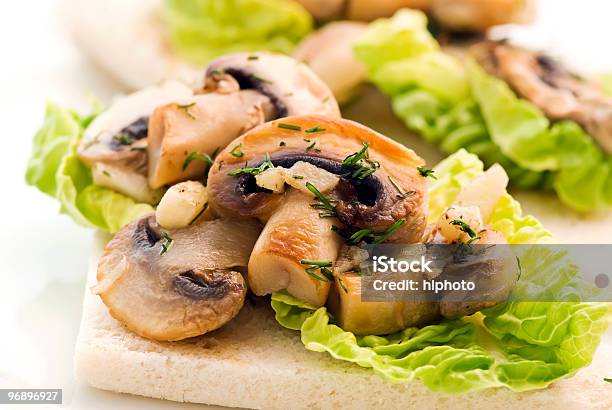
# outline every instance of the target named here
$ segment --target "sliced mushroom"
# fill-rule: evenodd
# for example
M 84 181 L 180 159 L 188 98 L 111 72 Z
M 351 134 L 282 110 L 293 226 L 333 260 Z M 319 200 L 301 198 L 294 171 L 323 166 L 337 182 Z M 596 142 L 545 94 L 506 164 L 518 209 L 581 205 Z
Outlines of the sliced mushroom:
M 364 23 L 343 21 L 330 23 L 306 37 L 299 45 L 293 54 L 295 58 L 306 63 L 330 88 L 340 103 L 346 102 L 352 98 L 362 84 L 367 80 L 367 69 L 364 64 L 357 60 L 353 51 L 353 44 L 363 35 L 368 25 Z
M 197 96 L 182 101 L 178 104 L 170 104 L 159 108 L 153 113 L 149 125 L 149 185 L 154 189 L 168 184 L 201 177 L 208 168 L 203 161 L 193 161 L 185 168 L 185 161 L 191 153 L 212 156 L 215 151 L 226 147 L 228 143 L 243 133 L 264 122 L 290 114 L 322 114 L 340 117 L 338 105 L 329 89 L 308 67 L 286 56 L 264 52 L 231 54 L 211 62 L 206 72 L 205 86 Z
M 378 301 L 367 302 L 362 300 L 362 277 L 360 272 L 361 264 L 369 258 L 366 250 L 352 246 L 344 246 L 336 263 L 334 271 L 335 282 L 332 287 L 328 301 L 328 306 L 333 316 L 340 327 L 357 335 L 380 335 L 392 333 L 413 326 L 419 326 L 430 323 L 439 316 L 439 308 L 437 303 L 428 301 L 421 291 L 412 291 L 412 300 L 393 301 L 385 302 Z
M 320 305 L 326 300 L 328 285 L 316 284 L 305 270 L 313 266 L 306 263 L 299 267 L 300 258 L 333 263 L 337 254 L 340 236 L 330 230 L 332 222 L 347 230 L 369 229 L 373 234 L 381 234 L 402 219 L 404 223 L 388 237 L 391 242 L 410 243 L 420 241 L 425 225 L 426 182 L 416 169 L 424 163 L 413 151 L 365 127 L 351 121 L 318 116 L 296 116 L 264 124 L 235 140 L 230 146 L 241 145 L 244 157 L 234 158 L 229 147 L 218 155 L 209 175 L 208 185 L 210 205 L 216 213 L 230 217 L 255 217 L 268 222 L 249 262 L 249 282 L 257 294 L 265 294 L 285 288 L 295 296 L 307 298 L 311 304 Z M 246 165 L 248 170 L 276 167 L 290 168 L 298 162 L 305 162 L 325 170 L 340 177 L 340 182 L 327 194 L 334 208 L 320 209 L 321 205 L 312 194 L 308 196 L 289 190 L 286 196 L 259 187 L 252 172 L 241 173 L 240 169 Z M 369 164 L 376 168 L 372 174 L 363 178 L 356 176 L 356 169 L 344 161 L 364 149 L 364 143 L 368 144 Z M 301 268 L 300 285 L 293 279 Z M 314 269 L 320 278 L 330 280 L 322 272 Z M 280 263 L 279 258 L 290 259 L 287 263 Z
M 147 151 L 148 117 L 157 106 L 189 97 L 192 93 L 191 89 L 177 82 L 169 82 L 159 86 L 149 87 L 116 101 L 108 110 L 98 116 L 89 126 L 85 132 L 78 150 L 79 158 L 91 168 L 95 184 L 113 189 L 142 202 L 157 203 L 161 197 L 163 190 L 150 189 L 147 183 Z
M 282 204 L 267 222 L 253 250 L 248 267 L 248 277 L 251 290 L 257 295 L 264 295 L 284 289 L 299 299 L 315 306 L 322 306 L 327 299 L 331 283 L 319 269 L 315 269 L 309 274 L 306 270 L 313 266 L 305 261 L 319 261 L 332 262 L 336 260 L 341 244 L 341 238 L 331 230 L 333 222 L 331 218 L 321 218 L 310 206 L 313 197 L 292 188 L 284 196 Z
M 547 116 L 554 120 L 568 119 L 577 122 L 591 135 L 608 154 L 612 153 L 612 98 L 603 94 L 598 87 L 574 75 L 558 62 L 545 55 L 501 42 L 486 41 L 472 47 L 471 52 L 488 72 L 506 81 L 520 96 L 529 100 L 542 109 Z
M 465 280 L 474 282 L 476 287 L 473 291 L 451 291 L 444 294 L 440 303 L 440 310 L 443 317 L 452 318 L 470 315 L 483 309 L 504 302 L 510 295 L 519 278 L 520 268 L 516 258 L 503 235 L 487 226 L 494 208 L 505 193 L 508 182 L 507 175 L 501 166 L 495 164 L 463 188 L 455 199 L 455 203 L 440 217 L 441 221 L 429 242 L 442 246 L 434 249 L 439 259 L 447 261 L 440 277 L 441 280 L 448 278 L 455 281 Z M 459 243 L 457 246 L 443 246 Z
M 448 30 L 462 32 L 483 32 L 492 27 L 497 25 L 513 23 L 528 23 L 532 21 L 534 16 L 535 2 L 532 0 L 431 0 L 430 9 L 430 13 L 441 26 Z
M 314 18 L 320 21 L 326 21 L 340 17 L 347 0 L 296 0 L 300 3 L 312 14 Z
M 445 292 L 440 302 L 440 312 L 443 317 L 450 319 L 471 315 L 481 310 L 498 304 L 507 300 L 520 276 L 520 266 L 518 260 L 511 250 L 502 234 L 489 229 L 479 234 L 480 239 L 472 243 L 469 249 L 458 248 L 453 261 L 446 265 L 439 279 L 450 279 L 456 281 L 464 280 L 474 282 L 475 290 L 456 290 Z M 458 259 L 457 254 L 461 255 Z
M 179 340 L 203 334 L 220 327 L 234 317 L 243 305 L 246 289 L 246 284 L 240 272 L 246 268 L 250 253 L 260 231 L 260 225 L 253 221 L 236 221 L 218 220 L 208 221 L 182 229 L 165 231 L 158 226 L 153 216 L 146 216 L 128 225 L 118 232 L 107 245 L 98 266 L 97 278 L 99 282 L 93 289 L 108 307 L 111 315 L 137 334 L 154 340 L 167 341 Z
M 275 108 L 275 118 L 306 114 L 315 115 L 322 115 L 339 118 L 340 114 L 337 102 L 329 88 L 304 64 L 284 55 L 268 52 L 259 52 L 255 53 L 238 53 L 225 56 L 210 63 L 206 71 L 205 85 L 208 92 L 226 88 L 229 82 L 234 81 L 238 84 L 241 90 L 253 89 L 270 98 Z
M 191 161 L 185 168 L 187 159 L 191 153 L 212 155 L 215 151 L 223 148 L 236 137 L 271 118 L 273 109 L 268 98 L 253 90 L 226 93 L 211 93 L 194 96 L 189 99 L 159 107 L 153 113 L 150 120 L 148 155 L 149 159 L 148 182 L 151 187 L 155 188 L 189 179 L 195 179 L 203 175 L 208 164 L 200 160 Z

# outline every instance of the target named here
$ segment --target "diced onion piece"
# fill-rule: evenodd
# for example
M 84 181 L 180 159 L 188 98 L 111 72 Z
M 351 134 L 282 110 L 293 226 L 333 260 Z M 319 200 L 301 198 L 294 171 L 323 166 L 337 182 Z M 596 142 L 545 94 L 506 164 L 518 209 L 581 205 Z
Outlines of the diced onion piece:
M 285 183 L 299 190 L 311 194 L 305 183 L 312 183 L 320 192 L 325 193 L 333 190 L 339 181 L 339 178 L 334 174 L 306 162 L 298 161 L 289 169 L 278 167 L 272 168 L 256 175 L 256 183 L 259 187 L 267 189 L 275 193 L 283 193 L 285 189 L 284 185 Z
M 438 224 L 438 228 L 443 237 L 452 242 L 466 242 L 471 239 L 464 224 L 466 224 L 473 233 L 477 235 L 484 225 L 482 219 L 479 207 L 477 206 L 455 206 L 446 210 L 442 215 Z
M 188 226 L 202 211 L 206 205 L 208 200 L 208 194 L 206 188 L 200 182 L 192 181 L 185 181 L 170 187 L 162 198 L 156 210 L 156 219 L 159 225 L 167 229 L 176 229 Z
M 307 193 L 311 193 L 306 186 L 308 182 L 315 186 L 320 192 L 325 193 L 333 190 L 339 181 L 338 176 L 323 169 L 306 162 L 299 161 L 286 171 L 286 182 L 293 187 Z
M 267 189 L 275 193 L 283 193 L 285 189 L 285 169 L 280 167 L 276 167 L 267 170 L 262 173 L 256 175 L 256 183 L 259 187 Z
M 480 175 L 469 184 L 461 190 L 455 201 L 458 206 L 477 206 L 480 210 L 483 221 L 488 221 L 495 207 L 499 201 L 506 192 L 506 188 L 508 183 L 508 177 L 504 169 L 498 164 L 494 164 L 487 171 Z

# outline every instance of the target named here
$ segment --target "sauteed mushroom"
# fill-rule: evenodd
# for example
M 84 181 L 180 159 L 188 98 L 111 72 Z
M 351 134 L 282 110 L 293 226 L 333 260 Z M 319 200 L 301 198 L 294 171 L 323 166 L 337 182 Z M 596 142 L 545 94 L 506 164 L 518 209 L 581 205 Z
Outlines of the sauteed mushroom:
M 299 45 L 293 54 L 295 58 L 306 63 L 330 88 L 340 103 L 344 103 L 351 99 L 367 77 L 367 70 L 364 64 L 356 59 L 353 49 L 353 45 L 363 34 L 367 28 L 367 24 L 359 22 L 340 21 L 330 23 L 306 37 Z
M 99 283 L 93 288 L 110 310 L 111 315 L 137 334 L 151 339 L 165 341 L 179 340 L 203 334 L 218 328 L 234 317 L 242 307 L 246 291 L 246 284 L 240 272 L 245 269 L 251 250 L 260 231 L 259 223 L 251 221 L 234 221 L 220 220 L 208 221 L 177 230 L 163 231 L 156 222 L 154 216 L 147 216 L 128 225 L 118 232 L 107 245 L 98 266 L 97 278 Z
M 592 136 L 607 153 L 612 153 L 612 98 L 605 95 L 594 85 L 572 74 L 560 63 L 545 55 L 501 42 L 488 41 L 477 44 L 471 49 L 472 53 L 486 70 L 505 81 L 521 96 L 531 101 L 541 109 L 550 118 L 554 120 L 568 119 L 577 122 Z
M 210 63 L 206 71 L 205 88 L 196 96 L 176 104 L 171 104 L 158 108 L 151 117 L 149 139 L 149 185 L 154 188 L 201 176 L 207 168 L 203 161 L 193 161 L 185 168 L 185 162 L 190 154 L 207 155 L 211 156 L 216 150 L 224 148 L 231 141 L 243 133 L 264 122 L 290 114 L 321 114 L 340 117 L 338 105 L 329 89 L 308 67 L 286 56 L 264 52 L 254 53 L 238 53 L 222 57 Z
M 284 289 L 316 306 L 325 303 L 327 292 L 320 283 L 330 279 L 322 268 L 328 268 L 335 260 L 338 251 L 340 236 L 333 237 L 328 230 L 337 218 L 338 229 L 349 231 L 367 229 L 377 235 L 383 235 L 392 225 L 398 225 L 386 238 L 392 242 L 409 243 L 418 241 L 424 233 L 425 178 L 416 169 L 424 163 L 414 152 L 367 128 L 351 121 L 317 116 L 295 116 L 264 124 L 237 139 L 218 155 L 209 175 L 209 202 L 215 212 L 230 217 L 256 217 L 268 223 L 256 245 L 249 264 L 249 282 L 255 293 L 261 295 Z M 309 186 L 313 195 L 306 196 L 300 193 L 275 194 L 258 186 L 255 175 L 273 167 L 289 168 L 299 162 L 305 162 L 341 177 L 338 183 L 329 193 L 321 193 L 314 184 Z M 279 259 L 290 261 L 294 273 L 300 264 L 299 280 L 309 285 L 309 289 L 292 281 L 293 275 Z M 234 146 L 240 146 L 243 157 L 237 158 L 231 154 Z M 300 246 L 276 246 L 290 241 Z M 310 262 L 324 262 L 325 266 Z M 302 227 L 307 234 L 300 234 Z
M 169 82 L 159 86 L 153 86 L 134 93 L 117 101 L 106 111 L 98 116 L 90 125 L 85 132 L 78 150 L 79 158 L 91 168 L 95 184 L 110 188 L 143 202 L 156 203 L 161 196 L 162 191 L 149 188 L 146 177 L 147 169 L 147 157 L 146 153 L 149 116 L 156 106 L 183 99 L 192 95 L 192 91 L 188 87 L 176 82 Z
M 229 82 L 236 82 L 241 90 L 253 89 L 266 96 L 270 99 L 276 110 L 273 119 L 301 114 L 322 115 L 333 117 L 341 117 L 338 105 L 330 89 L 304 64 L 284 55 L 268 52 L 258 52 L 256 53 L 238 53 L 224 56 L 210 63 L 206 71 L 205 87 L 208 91 L 226 87 Z

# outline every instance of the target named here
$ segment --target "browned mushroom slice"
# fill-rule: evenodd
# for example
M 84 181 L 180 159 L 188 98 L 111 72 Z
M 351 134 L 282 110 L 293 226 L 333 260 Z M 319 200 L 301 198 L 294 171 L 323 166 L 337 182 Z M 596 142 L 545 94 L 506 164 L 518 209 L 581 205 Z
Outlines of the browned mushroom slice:
M 227 86 L 228 82 L 236 81 L 241 90 L 253 89 L 270 98 L 275 108 L 274 118 L 305 114 L 341 117 L 338 105 L 330 89 L 304 64 L 284 55 L 267 52 L 239 53 L 224 56 L 210 63 L 206 72 L 205 84 L 207 91 L 217 91 L 220 86 L 223 91 Z
M 463 32 L 467 31 L 472 32 L 483 32 L 492 27 L 497 25 L 513 23 L 528 23 L 533 20 L 534 15 L 535 3 L 533 0 L 430 0 L 430 13 L 441 26 L 448 30 Z
M 98 116 L 85 131 L 78 150 L 79 158 L 91 168 L 95 184 L 116 190 L 141 202 L 154 203 L 159 201 L 163 191 L 149 188 L 147 181 L 147 157 L 146 153 L 149 116 L 157 106 L 189 97 L 193 92 L 187 87 L 177 82 L 169 82 L 159 86 L 153 86 L 134 93 L 117 101 L 106 111 Z
M 316 306 L 322 306 L 327 299 L 330 286 L 329 279 L 318 269 L 314 269 L 307 261 L 322 262 L 335 262 L 341 243 L 341 238 L 331 230 L 333 222 L 330 218 L 321 218 L 311 209 L 312 197 L 297 190 L 292 189 L 284 195 L 283 203 L 268 221 L 253 250 L 248 267 L 248 276 L 251 289 L 256 295 L 263 295 L 282 290 L 286 290 L 299 299 Z
M 158 226 L 153 216 L 147 216 L 123 228 L 107 245 L 98 266 L 97 278 L 99 282 L 93 289 L 108 307 L 111 315 L 137 334 L 151 339 L 163 341 L 179 340 L 203 334 L 220 327 L 235 316 L 242 307 L 246 291 L 245 282 L 240 272 L 246 268 L 250 253 L 260 231 L 259 223 L 251 221 L 234 221 L 220 220 L 208 221 L 179 230 L 165 231 Z
M 362 278 L 359 273 L 360 263 L 367 259 L 367 251 L 351 246 L 344 246 L 334 268 L 335 282 L 332 286 L 328 302 L 328 306 L 336 321 L 341 328 L 357 335 L 382 335 L 392 333 L 413 326 L 419 326 L 430 323 L 439 316 L 439 308 L 437 303 L 428 301 L 423 291 L 411 291 L 414 300 L 366 302 L 362 300 Z
M 471 48 L 471 52 L 488 72 L 504 80 L 522 97 L 529 100 L 542 109 L 547 116 L 554 120 L 566 119 L 576 121 L 592 136 L 607 153 L 612 153 L 612 98 L 605 95 L 594 85 L 574 75 L 558 62 L 545 55 L 501 42 L 488 41 L 480 43 Z
M 228 93 L 213 93 L 198 95 L 182 101 L 157 108 L 153 113 L 150 120 L 148 155 L 149 159 L 149 185 L 154 188 L 202 176 L 206 167 L 204 162 L 196 160 L 186 164 L 187 159 L 191 153 L 212 155 L 214 151 L 223 148 L 234 139 L 246 131 L 270 118 L 273 110 L 269 98 L 253 90 Z
M 230 217 L 255 217 L 268 222 L 249 263 L 249 282 L 258 294 L 265 294 L 286 288 L 296 297 L 308 297 L 311 304 L 322 305 L 327 292 L 312 282 L 312 272 L 324 280 L 331 280 L 322 269 L 313 268 L 307 261 L 334 264 L 340 237 L 328 230 L 333 222 L 345 230 L 369 229 L 373 234 L 381 234 L 395 224 L 399 227 L 389 234 L 387 240 L 392 242 L 411 243 L 421 239 L 425 226 L 424 214 L 426 183 L 416 168 L 424 163 L 414 152 L 371 130 L 352 121 L 316 116 L 296 116 L 264 124 L 235 140 L 230 146 L 242 146 L 242 158 L 234 158 L 229 147 L 218 155 L 209 175 L 209 202 L 214 211 Z M 308 163 L 340 177 L 339 181 L 330 192 L 307 195 L 290 191 L 286 196 L 258 187 L 255 175 L 271 167 L 290 168 L 298 162 Z M 265 251 L 280 248 L 284 244 L 299 244 L 294 247 L 286 245 L 282 257 L 291 256 L 291 270 L 277 261 L 281 254 Z M 297 262 L 303 265 L 300 278 L 311 288 L 291 287 L 290 283 L 296 283 Z M 311 185 L 313 194 L 318 187 Z
M 363 34 L 367 27 L 366 23 L 342 21 L 329 23 L 322 28 L 312 33 L 301 42 L 293 54 L 295 58 L 306 63 L 330 88 L 340 103 L 346 102 L 353 97 L 367 77 L 367 70 L 364 64 L 357 60 L 353 51 L 353 45 Z

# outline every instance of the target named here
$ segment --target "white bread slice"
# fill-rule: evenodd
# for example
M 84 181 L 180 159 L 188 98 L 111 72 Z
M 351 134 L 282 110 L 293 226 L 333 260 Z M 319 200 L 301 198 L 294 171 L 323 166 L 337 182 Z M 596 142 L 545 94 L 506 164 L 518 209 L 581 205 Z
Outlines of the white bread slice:
M 76 347 L 75 370 L 79 380 L 96 388 L 182 402 L 205 403 L 232 407 L 294 409 L 389 408 L 408 409 L 456 408 L 519 409 L 553 408 L 560 409 L 612 409 L 612 384 L 603 381 L 603 377 L 612 377 L 612 346 L 610 336 L 599 348 L 593 363 L 570 378 L 557 382 L 546 390 L 517 394 L 505 389 L 495 389 L 461 395 L 450 395 L 431 392 L 420 383 L 395 384 L 382 380 L 370 370 L 332 359 L 325 354 L 307 351 L 300 342 L 299 333 L 281 328 L 275 321 L 270 307 L 265 302 L 256 307 L 246 306 L 238 317 L 218 331 L 188 341 L 165 343 L 153 342 L 133 334 L 111 318 L 102 302 L 88 290 L 94 281 L 96 267 L 105 239 L 103 235 L 97 234 L 92 257 L 81 325 Z
M 166 43 L 160 13 L 162 0 L 62 0 L 59 12 L 63 24 L 79 47 L 98 65 L 128 89 L 135 90 L 170 79 L 190 84 L 200 79 L 203 74 L 203 70 L 177 58 Z

